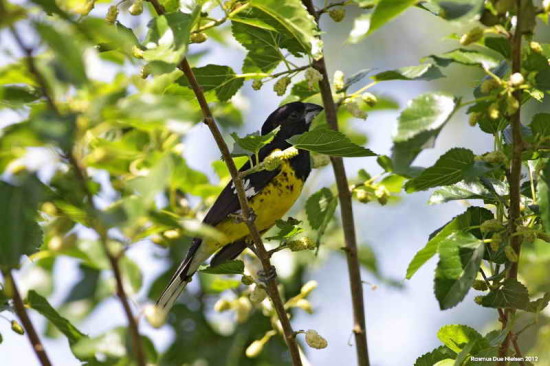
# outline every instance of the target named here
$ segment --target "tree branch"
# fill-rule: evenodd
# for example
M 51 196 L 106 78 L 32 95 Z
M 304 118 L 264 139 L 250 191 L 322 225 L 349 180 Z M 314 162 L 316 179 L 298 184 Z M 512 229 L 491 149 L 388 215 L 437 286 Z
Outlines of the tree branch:
M 121 302 L 128 321 L 136 359 L 138 366 L 145 366 L 146 362 L 144 350 L 140 338 L 138 324 L 132 313 L 127 296 L 124 290 L 122 278 L 118 264 L 118 260 L 112 256 L 107 246 L 107 237 L 103 230 L 97 227 L 92 227 L 100 236 L 103 248 L 108 258 L 115 276 L 117 290 L 117 294 Z M 34 77 L 41 88 L 49 108 L 58 115 L 62 116 L 56 104 L 45 79 L 36 66 L 33 55 L 33 50 L 25 45 L 22 39 L 14 27 L 12 26 L 10 30 L 17 44 L 25 54 L 29 70 Z M 79 164 L 72 151 L 68 150 L 67 155 L 68 162 L 73 168 L 78 179 L 87 198 L 89 207 L 93 217 L 92 226 L 94 226 L 96 222 L 95 218 L 97 210 L 93 202 L 93 196 L 89 189 L 87 184 L 88 180 L 85 171 Z
M 184 58 L 178 66 L 187 78 L 201 109 L 205 123 L 209 128 L 226 164 L 233 181 L 241 208 L 242 219 L 247 226 L 254 244 L 255 249 L 262 266 L 264 272 L 268 273 L 275 270 L 271 264 L 269 255 L 262 241 L 261 236 L 255 224 L 246 196 L 242 179 L 235 165 L 228 147 L 217 125 L 204 95 L 202 88 L 197 81 L 193 72 L 186 58 Z M 293 365 L 302 365 L 299 349 L 295 338 L 295 334 L 291 325 L 282 300 L 278 291 L 277 285 L 276 276 L 272 276 L 266 282 L 267 292 L 272 302 L 281 323 L 283 331 L 283 335 L 289 349 Z M 158 15 L 163 15 L 165 11 L 162 5 L 156 0 L 147 0 L 152 4 Z
M 339 157 L 331 157 L 331 161 L 334 173 L 338 191 L 344 236 L 346 248 L 345 252 L 347 257 L 348 271 L 351 293 L 354 318 L 353 332 L 355 337 L 358 365 L 365 366 L 370 364 L 368 351 L 365 321 L 365 314 L 362 281 L 361 279 L 360 266 L 357 253 L 357 246 L 352 204 L 352 199 L 347 178 L 343 159 Z M 323 79 L 319 81 L 319 85 L 326 115 L 327 121 L 331 129 L 338 130 L 338 126 L 337 109 L 332 94 L 331 88 L 324 58 L 322 58 L 314 62 L 313 66 L 322 74 Z M 303 3 L 310 14 L 317 18 L 315 9 L 311 0 L 303 0 Z
M 51 363 L 47 355 L 43 345 L 31 321 L 26 312 L 24 304 L 15 281 L 10 270 L 4 270 L 3 273 L 7 292 L 11 295 L 14 305 L 15 311 L 22 323 L 28 338 L 34 351 L 42 366 L 51 366 Z
M 522 94 L 521 89 L 517 88 L 513 94 L 514 98 L 519 102 L 519 106 L 515 113 L 510 117 L 510 122 L 512 130 L 512 154 L 510 172 L 508 176 L 508 181 L 510 189 L 510 205 L 508 209 L 508 221 L 510 237 L 510 245 L 519 258 L 521 249 L 522 235 L 516 235 L 518 222 L 520 215 L 520 199 L 521 201 L 520 184 L 522 162 L 521 155 L 524 147 L 521 132 L 521 106 Z M 516 0 L 516 25 L 513 36 L 510 40 L 512 53 L 512 74 L 521 72 L 521 67 L 522 25 L 521 0 Z M 513 340 L 511 332 L 502 343 L 498 355 L 502 357 L 507 355 L 510 343 Z M 512 263 L 507 273 L 507 278 L 517 279 L 519 259 Z M 502 325 L 503 329 L 515 314 L 515 309 L 507 309 L 504 314 L 504 321 Z M 515 352 L 519 352 L 519 348 Z

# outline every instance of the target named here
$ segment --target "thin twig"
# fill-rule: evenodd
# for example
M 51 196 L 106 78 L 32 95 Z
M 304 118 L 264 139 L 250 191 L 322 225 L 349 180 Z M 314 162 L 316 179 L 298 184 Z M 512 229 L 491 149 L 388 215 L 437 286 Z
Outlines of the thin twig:
M 271 264 L 269 254 L 265 248 L 262 241 L 261 236 L 253 220 L 253 216 L 247 200 L 242 179 L 235 165 L 228 147 L 217 125 L 204 95 L 202 88 L 196 79 L 193 71 L 186 58 L 179 63 L 178 68 L 183 71 L 193 91 L 201 109 L 205 123 L 210 130 L 226 164 L 234 184 L 241 209 L 242 218 L 247 226 L 254 244 L 255 249 L 262 266 L 264 272 L 269 273 L 275 269 Z M 302 365 L 299 349 L 295 338 L 295 334 L 291 325 L 282 300 L 278 291 L 276 277 L 271 275 L 266 284 L 267 291 L 281 323 L 283 331 L 283 335 L 289 349 L 293 365 Z M 158 15 L 163 15 L 165 11 L 162 5 L 156 0 L 147 0 L 152 4 Z
M 332 165 L 337 185 L 342 220 L 342 224 L 346 248 L 345 252 L 347 257 L 348 271 L 352 301 L 354 320 L 353 332 L 354 332 L 357 353 L 358 365 L 362 366 L 366 366 L 370 364 L 368 351 L 365 321 L 365 313 L 362 282 L 361 278 L 360 267 L 357 252 L 357 245 L 352 205 L 351 194 L 342 157 L 331 157 Z M 331 88 L 324 58 L 322 58 L 314 62 L 313 66 L 322 74 L 323 79 L 319 81 L 319 85 L 326 115 L 327 121 L 331 129 L 338 130 L 338 126 L 337 109 L 332 94 Z M 310 14 L 316 15 L 315 9 L 311 0 L 302 0 Z
M 272 271 L 274 267 L 271 265 L 269 255 L 263 244 L 260 234 L 253 221 L 250 208 L 247 201 L 243 184 L 242 179 L 232 159 L 230 152 L 216 123 L 204 96 L 202 89 L 198 83 L 190 66 L 185 58 L 178 66 L 183 71 L 189 82 L 195 94 L 201 108 L 204 118 L 204 122 L 209 128 L 221 152 L 229 171 L 237 193 L 241 209 L 241 213 L 243 220 L 247 226 L 255 246 L 256 252 L 265 273 Z M 302 365 L 299 350 L 295 338 L 295 334 L 292 328 L 287 314 L 284 309 L 284 305 L 280 296 L 275 278 L 271 277 L 267 282 L 267 291 L 272 301 L 282 326 L 283 330 L 283 334 L 291 355 L 293 365 Z
M 108 258 L 115 276 L 117 289 L 117 293 L 128 321 L 136 360 L 139 366 L 145 366 L 146 362 L 144 349 L 140 338 L 138 324 L 132 313 L 127 296 L 124 290 L 122 278 L 117 259 L 112 256 L 107 246 L 107 237 L 98 227 L 93 228 L 100 236 L 103 248 Z M 29 71 L 35 78 L 42 90 L 49 108 L 58 115 L 61 115 L 52 95 L 45 79 L 36 66 L 32 49 L 26 46 L 14 27 L 9 28 L 16 42 L 26 56 Z M 93 202 L 93 196 L 88 187 L 88 179 L 83 168 L 80 165 L 70 149 L 67 154 L 68 162 L 73 168 L 81 186 L 87 198 L 89 207 L 94 217 L 91 224 L 95 225 L 96 221 L 95 218 L 97 210 Z
M 108 237 L 106 231 L 95 222 L 95 218 L 97 210 L 93 201 L 93 196 L 88 187 L 88 178 L 84 170 L 80 165 L 72 152 L 70 152 L 67 158 L 74 171 L 81 186 L 88 200 L 88 205 L 91 210 L 94 217 L 92 225 L 99 236 L 104 252 L 108 259 L 115 278 L 116 288 L 116 293 L 120 301 L 127 319 L 130 330 L 131 338 L 136 361 L 139 366 L 145 366 L 147 361 L 143 346 L 139 332 L 139 325 L 131 309 L 128 297 L 124 288 L 124 284 L 119 263 L 119 258 L 114 256 L 109 249 L 108 242 Z
M 520 217 L 520 183 L 522 162 L 521 157 L 523 149 L 523 144 L 521 132 L 521 119 L 520 121 L 521 109 L 522 92 L 519 88 L 514 91 L 513 95 L 516 100 L 520 102 L 517 111 L 511 116 L 510 121 L 512 132 L 512 153 L 510 173 L 508 175 L 508 181 L 510 189 L 510 205 L 508 211 L 508 220 L 510 236 L 510 245 L 519 258 L 521 249 L 521 244 L 522 240 L 521 236 L 516 235 L 518 221 Z M 512 64 L 511 73 L 521 73 L 521 64 L 522 24 L 521 0 L 516 0 L 516 25 L 513 36 L 510 41 L 512 52 Z M 499 356 L 503 357 L 507 355 L 512 336 L 509 334 L 502 343 L 499 349 Z M 507 273 L 507 279 L 517 279 L 518 271 L 518 261 L 512 263 Z M 515 309 L 507 309 L 504 315 L 503 330 L 506 326 L 508 321 L 515 315 Z M 499 365 L 504 365 L 504 362 L 499 362 Z
M 31 321 L 26 312 L 24 304 L 15 281 L 10 270 L 4 270 L 3 273 L 7 292 L 11 294 L 14 305 L 15 311 L 22 323 L 28 338 L 34 351 L 42 366 L 51 366 L 51 363 L 47 355 L 43 345 Z

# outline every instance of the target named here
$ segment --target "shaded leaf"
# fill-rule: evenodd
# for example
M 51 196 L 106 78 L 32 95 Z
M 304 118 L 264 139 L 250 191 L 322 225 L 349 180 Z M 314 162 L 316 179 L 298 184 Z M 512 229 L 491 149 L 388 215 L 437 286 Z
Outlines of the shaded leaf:
M 54 326 L 66 336 L 70 344 L 74 344 L 80 340 L 87 337 L 66 319 L 61 316 L 49 303 L 46 298 L 43 297 L 33 290 L 29 290 L 27 297 L 27 304 L 32 308 L 48 319 Z
M 443 66 L 447 66 L 451 63 L 455 62 L 460 64 L 474 66 L 481 66 L 485 68 L 490 69 L 495 67 L 499 65 L 500 60 L 490 55 L 483 53 L 479 51 L 463 49 L 458 49 L 442 54 L 429 56 L 434 59 L 438 65 Z
M 432 64 L 428 63 L 414 66 L 404 67 L 398 69 L 386 71 L 378 73 L 371 77 L 376 81 L 399 80 L 425 80 L 427 81 L 443 77 L 443 75 L 438 67 Z
M 319 245 L 322 237 L 328 225 L 334 216 L 334 213 L 338 203 L 338 198 L 333 194 L 331 190 L 325 187 L 310 196 L 306 202 L 306 214 L 308 218 L 308 221 L 311 227 L 318 232 L 317 237 L 317 245 Z
M 304 231 L 300 224 L 303 223 L 299 220 L 290 217 L 286 220 L 277 220 L 275 223 L 278 230 L 277 234 L 273 236 L 265 238 L 267 240 L 277 240 L 281 241 L 290 239 L 296 235 Z
M 499 200 L 499 196 L 502 197 L 508 194 L 508 189 L 506 184 L 500 181 L 490 181 L 492 190 L 480 181 L 475 181 L 467 182 L 463 181 L 452 185 L 440 188 L 433 192 L 428 201 L 429 204 L 439 204 L 455 200 L 478 199 L 482 199 L 485 201 L 494 202 Z
M 244 265 L 243 261 L 239 260 L 233 260 L 231 261 L 226 261 L 214 267 L 209 267 L 199 270 L 203 273 L 214 274 L 244 274 Z
M 203 89 L 205 91 L 214 91 L 218 99 L 223 102 L 229 100 L 242 86 L 244 82 L 244 79 L 239 77 L 234 73 L 233 69 L 227 66 L 214 65 L 210 64 L 203 67 L 193 69 L 196 79 Z M 183 77 L 177 80 L 179 84 L 190 88 L 187 78 Z
M 270 143 L 281 128 L 279 127 L 269 133 L 265 135 L 261 135 L 257 132 L 249 134 L 242 138 L 235 133 L 230 134 L 238 146 L 247 151 L 255 154 L 259 152 L 260 149 Z
M 492 290 L 486 295 L 482 297 L 481 305 L 486 307 L 495 308 L 500 308 L 517 309 L 532 312 L 538 312 L 545 308 L 550 301 L 550 293 L 543 294 L 543 297 L 534 301 L 530 301 L 528 290 L 525 286 L 516 279 L 511 278 L 507 278 L 497 290 Z
M 441 156 L 433 166 L 426 169 L 417 177 L 410 180 L 405 184 L 405 188 L 409 192 L 425 190 L 432 187 L 451 185 L 460 181 L 466 178 L 467 171 L 472 168 L 475 162 L 474 159 L 475 156 L 472 151 L 462 148 L 453 148 Z
M 479 207 L 470 207 L 463 213 L 455 217 L 446 224 L 440 229 L 430 235 L 429 241 L 424 248 L 417 252 L 407 268 L 406 277 L 408 280 L 415 274 L 417 270 L 436 254 L 440 243 L 445 240 L 451 235 L 456 232 L 471 232 L 478 237 L 481 237 L 481 233 L 477 230 L 471 231 L 471 227 L 478 226 L 485 221 L 493 218 L 493 214 L 487 209 Z
M 288 141 L 297 148 L 331 156 L 348 157 L 353 157 L 376 156 L 372 151 L 361 146 L 355 144 L 345 135 L 339 132 L 326 127 L 319 127 L 311 131 L 292 137 Z
M 462 301 L 468 292 L 476 276 L 483 258 L 485 248 L 481 240 L 469 233 L 459 232 L 455 232 L 440 242 L 438 248 L 439 257 L 440 259 L 437 265 L 435 277 L 435 294 L 442 310 L 452 308 Z
M 0 268 L 18 268 L 21 255 L 30 255 L 40 246 L 42 239 L 42 231 L 37 221 L 38 210 L 38 205 L 41 199 L 43 190 L 41 183 L 34 177 L 29 177 L 22 182 L 19 186 L 15 186 L 0 180 L 0 218 L 0 238 Z
M 550 162 L 547 162 L 544 167 L 541 174 L 540 178 L 537 183 L 537 202 L 539 206 L 540 210 L 540 216 L 546 233 L 550 234 Z
M 69 33 L 68 29 L 61 27 L 54 27 L 45 23 L 35 23 L 35 28 L 40 35 L 42 40 L 47 43 L 49 47 L 55 54 L 55 60 L 61 64 L 63 74 L 67 76 L 69 81 L 77 85 L 83 84 L 87 82 L 87 77 L 83 57 L 83 48 L 74 35 Z

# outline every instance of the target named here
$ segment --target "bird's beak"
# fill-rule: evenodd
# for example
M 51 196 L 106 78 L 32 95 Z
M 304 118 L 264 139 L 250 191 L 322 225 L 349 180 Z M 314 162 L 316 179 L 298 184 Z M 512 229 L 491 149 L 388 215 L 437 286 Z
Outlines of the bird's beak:
M 310 125 L 312 121 L 323 109 L 324 108 L 316 104 L 310 103 L 305 103 L 305 120 L 307 125 Z

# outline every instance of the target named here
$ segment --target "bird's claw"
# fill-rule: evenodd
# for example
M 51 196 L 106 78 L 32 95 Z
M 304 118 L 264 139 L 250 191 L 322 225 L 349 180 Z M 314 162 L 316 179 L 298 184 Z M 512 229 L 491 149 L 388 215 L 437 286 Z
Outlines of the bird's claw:
M 256 220 L 257 216 L 253 209 L 251 208 L 249 208 L 249 211 L 248 220 L 251 224 L 252 223 Z
M 244 223 L 245 219 L 240 209 L 237 213 L 235 213 L 229 214 L 229 217 L 236 223 Z M 249 214 L 247 219 L 245 220 L 249 222 L 249 223 L 253 223 L 256 220 L 257 216 L 252 208 L 249 208 Z
M 277 277 L 276 268 L 272 265 L 267 271 L 261 270 L 257 271 L 258 279 L 259 281 L 265 284 L 270 281 L 276 278 Z

